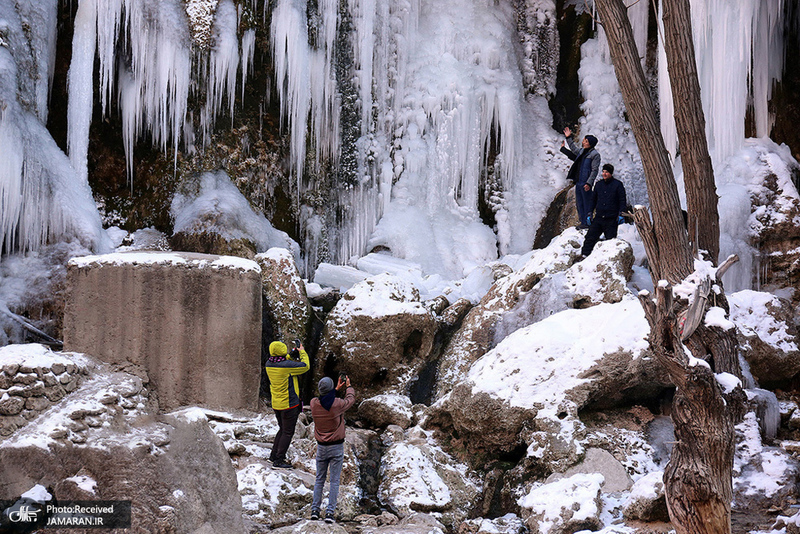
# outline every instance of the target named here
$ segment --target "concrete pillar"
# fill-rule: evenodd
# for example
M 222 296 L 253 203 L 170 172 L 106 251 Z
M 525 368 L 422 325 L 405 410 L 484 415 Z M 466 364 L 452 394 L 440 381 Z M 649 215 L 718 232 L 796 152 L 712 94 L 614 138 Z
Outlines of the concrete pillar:
M 86 353 L 108 363 L 133 363 L 145 369 L 157 394 L 161 410 L 168 411 L 184 405 L 197 405 L 225 409 L 257 409 L 260 373 L 261 327 L 261 282 L 259 265 L 252 261 L 233 257 L 177 252 L 128 252 L 72 259 L 68 264 L 66 304 L 63 331 L 64 350 Z

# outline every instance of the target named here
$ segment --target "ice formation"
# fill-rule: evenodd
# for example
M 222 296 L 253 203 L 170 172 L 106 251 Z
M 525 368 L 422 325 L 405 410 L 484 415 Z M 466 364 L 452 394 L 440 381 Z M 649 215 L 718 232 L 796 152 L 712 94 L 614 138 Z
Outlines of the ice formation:
M 36 250 L 51 240 L 78 238 L 84 246 L 100 251 L 109 246 L 88 185 L 79 179 L 65 155 L 58 147 L 45 126 L 49 82 L 55 59 L 54 41 L 56 2 L 24 3 L 17 9 L 14 2 L 3 0 L 0 4 L 0 22 L 2 38 L 0 45 L 0 251 Z
M 4 106 L 0 120 L 1 199 L 0 231 L 5 249 L 34 249 L 51 237 L 76 234 L 96 248 L 104 238 L 86 186 L 88 141 L 96 88 L 104 113 L 121 113 L 128 172 L 133 170 L 135 144 L 146 137 L 166 152 L 191 151 L 207 142 L 217 118 L 233 116 L 238 83 L 244 91 L 257 50 L 256 27 L 268 21 L 274 86 L 291 144 L 292 193 L 296 195 L 306 274 L 323 261 L 351 265 L 372 250 L 384 250 L 420 266 L 424 273 L 458 279 L 500 256 L 525 253 L 531 248 L 539 223 L 563 181 L 568 162 L 556 152 L 561 135 L 553 130 L 547 100 L 554 90 L 557 61 L 556 1 L 550 0 L 383 0 L 239 2 L 232 0 L 82 0 L 78 3 L 68 84 L 68 160 L 58 149 L 46 129 L 48 84 L 54 67 L 57 1 L 0 1 Z M 784 0 L 745 1 L 735 6 L 721 0 L 692 0 L 694 33 L 710 143 L 716 166 L 726 166 L 744 144 L 744 116 L 751 101 L 757 135 L 766 135 L 772 122 L 766 107 L 773 84 L 782 74 L 786 23 Z M 627 185 L 632 203 L 647 203 L 640 160 L 600 29 L 597 37 L 584 44 L 579 76 L 583 99 L 581 129 L 600 138 L 599 150 Z M 747 248 L 743 190 L 727 187 L 733 180 L 717 172 L 724 216 L 734 213 L 722 252 Z M 637 2 L 629 11 L 640 55 L 645 56 L 649 2 Z M 666 79 L 660 77 L 662 119 L 668 146 L 675 147 Z M 326 206 L 301 205 L 304 193 L 331 189 Z M 39 189 L 52 192 L 42 203 L 31 199 Z M 582 12 L 583 2 L 567 3 Z
M 767 136 L 775 117 L 770 115 L 767 106 L 775 82 L 780 81 L 784 64 L 785 39 L 784 0 L 746 0 L 732 3 L 725 0 L 691 0 L 692 20 L 696 57 L 709 145 L 715 165 L 738 151 L 745 139 L 745 117 L 751 97 L 757 137 Z M 663 38 L 659 37 L 659 94 L 662 112 L 662 130 L 667 145 L 674 158 L 677 143 L 672 106 L 672 95 L 666 72 L 666 61 L 663 52 Z

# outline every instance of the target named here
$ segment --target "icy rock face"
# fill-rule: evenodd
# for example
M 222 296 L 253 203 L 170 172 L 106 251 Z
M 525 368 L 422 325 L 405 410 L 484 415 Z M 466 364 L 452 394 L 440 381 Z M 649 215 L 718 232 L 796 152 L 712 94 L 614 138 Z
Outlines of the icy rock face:
M 236 251 L 236 255 L 252 258 L 253 252 L 264 252 L 273 247 L 282 247 L 291 251 L 297 261 L 300 257 L 298 244 L 285 233 L 274 228 L 262 214 L 256 212 L 224 171 L 204 173 L 192 180 L 186 181 L 173 199 L 170 210 L 174 223 L 173 245 L 176 249 L 223 255 Z
M 471 364 L 486 353 L 491 347 L 494 327 L 504 314 L 516 307 L 523 297 L 528 292 L 549 272 L 565 270 L 574 263 L 580 253 L 581 241 L 576 231 L 563 234 L 557 238 L 545 249 L 534 252 L 527 263 L 521 269 L 497 281 L 477 306 L 472 309 L 464 319 L 461 327 L 453 337 L 440 358 L 438 369 L 437 398 L 441 398 L 455 386 L 466 374 Z
M 535 486 L 530 492 L 518 501 L 524 518 L 532 534 L 569 534 L 582 530 L 597 530 L 603 525 L 599 517 L 601 506 L 600 498 L 603 476 L 599 474 L 576 474 L 569 478 L 547 484 Z
M 638 480 L 633 486 L 624 504 L 623 514 L 626 518 L 650 522 L 655 521 L 669 521 L 664 488 L 662 471 L 656 471 L 648 474 Z
M 436 325 L 435 317 L 421 302 L 418 290 L 407 281 L 385 274 L 369 278 L 348 290 L 328 315 L 318 356 L 316 373 L 320 376 L 342 370 L 348 373 L 360 396 L 369 397 L 379 394 L 403 391 L 424 366 L 431 351 Z
M 262 284 L 262 289 L 266 305 L 262 312 L 268 315 L 272 322 L 274 339 L 283 340 L 288 343 L 295 339 L 299 339 L 305 343 L 311 319 L 311 306 L 308 300 L 305 285 L 301 277 L 294 258 L 289 250 L 281 248 L 273 248 L 256 256 L 255 260 L 261 268 Z
M 769 293 L 745 290 L 727 296 L 730 307 L 730 319 L 738 326 L 739 345 L 753 375 L 761 386 L 767 387 L 774 384 L 780 384 L 792 379 L 800 368 L 800 348 L 798 348 L 798 331 L 795 311 L 788 301 L 780 299 Z
M 406 517 L 415 512 L 432 512 L 442 513 L 440 520 L 447 525 L 457 525 L 465 519 L 479 490 L 477 480 L 469 472 L 466 466 L 459 463 L 432 442 L 427 434 L 417 427 L 406 432 L 404 439 L 396 441 L 383 453 L 380 475 L 381 479 L 378 495 L 382 504 L 401 517 Z
M 168 415 L 156 423 L 147 405 L 147 393 L 138 377 L 122 372 L 112 372 L 97 362 L 93 362 L 89 380 L 39 416 L 35 425 L 28 425 L 0 443 L 0 467 L 4 474 L 3 499 L 15 498 L 35 483 L 54 488 L 56 499 L 83 498 L 90 497 L 94 500 L 131 500 L 134 509 L 132 530 L 154 532 L 192 532 L 200 530 L 219 532 L 245 532 L 241 517 L 241 502 L 236 489 L 235 473 L 223 444 L 211 431 L 205 418 L 189 412 Z
M 78 239 L 84 247 L 104 253 L 110 246 L 88 184 L 72 167 L 68 158 L 56 144 L 46 126 L 50 73 L 55 60 L 55 39 L 58 3 L 49 0 L 42 2 L 0 2 L 0 18 L 2 25 L 0 52 L 0 197 L 2 204 L 0 215 L 0 248 L 9 251 L 37 250 L 49 241 Z
M 358 408 L 358 418 L 373 427 L 380 428 L 386 427 L 390 425 L 396 425 L 404 429 L 408 428 L 413 422 L 414 415 L 411 402 L 408 397 L 400 395 L 378 395 L 363 401 Z
M 784 506 L 795 492 L 794 483 L 800 470 L 797 460 L 791 455 L 782 449 L 764 446 L 761 441 L 759 426 L 755 413 L 751 412 L 746 414 L 744 420 L 736 426 L 737 442 L 734 460 L 733 477 L 734 509 L 748 510 L 753 509 L 768 509 L 774 506 Z

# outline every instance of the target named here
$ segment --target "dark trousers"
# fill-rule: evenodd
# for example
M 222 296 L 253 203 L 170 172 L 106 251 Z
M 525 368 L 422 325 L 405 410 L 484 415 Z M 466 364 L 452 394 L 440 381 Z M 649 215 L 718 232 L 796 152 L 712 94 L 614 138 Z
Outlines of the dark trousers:
M 295 407 L 283 410 L 275 410 L 276 418 L 279 426 L 279 430 L 275 437 L 270 457 L 271 462 L 281 462 L 285 461 L 285 456 L 295 431 L 296 423 L 302 407 L 299 405 Z
M 597 216 L 593 219 L 586 235 L 582 249 L 582 254 L 586 256 L 590 255 L 594 247 L 602 234 L 608 239 L 617 237 L 618 223 L 618 216 L 606 217 Z
M 587 218 L 590 214 L 589 208 L 593 191 L 584 191 L 585 182 L 581 184 L 576 184 L 575 189 L 576 204 L 579 220 L 579 224 L 586 225 Z

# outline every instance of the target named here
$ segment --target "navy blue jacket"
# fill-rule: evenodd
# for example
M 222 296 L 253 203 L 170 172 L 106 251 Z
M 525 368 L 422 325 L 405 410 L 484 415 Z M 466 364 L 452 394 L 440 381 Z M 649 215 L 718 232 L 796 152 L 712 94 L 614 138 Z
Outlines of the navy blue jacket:
M 607 182 L 603 179 L 597 180 L 594 186 L 590 207 L 590 211 L 595 210 L 595 216 L 605 218 L 617 218 L 621 212 L 626 211 L 626 194 L 624 186 L 622 182 L 612 177 Z

